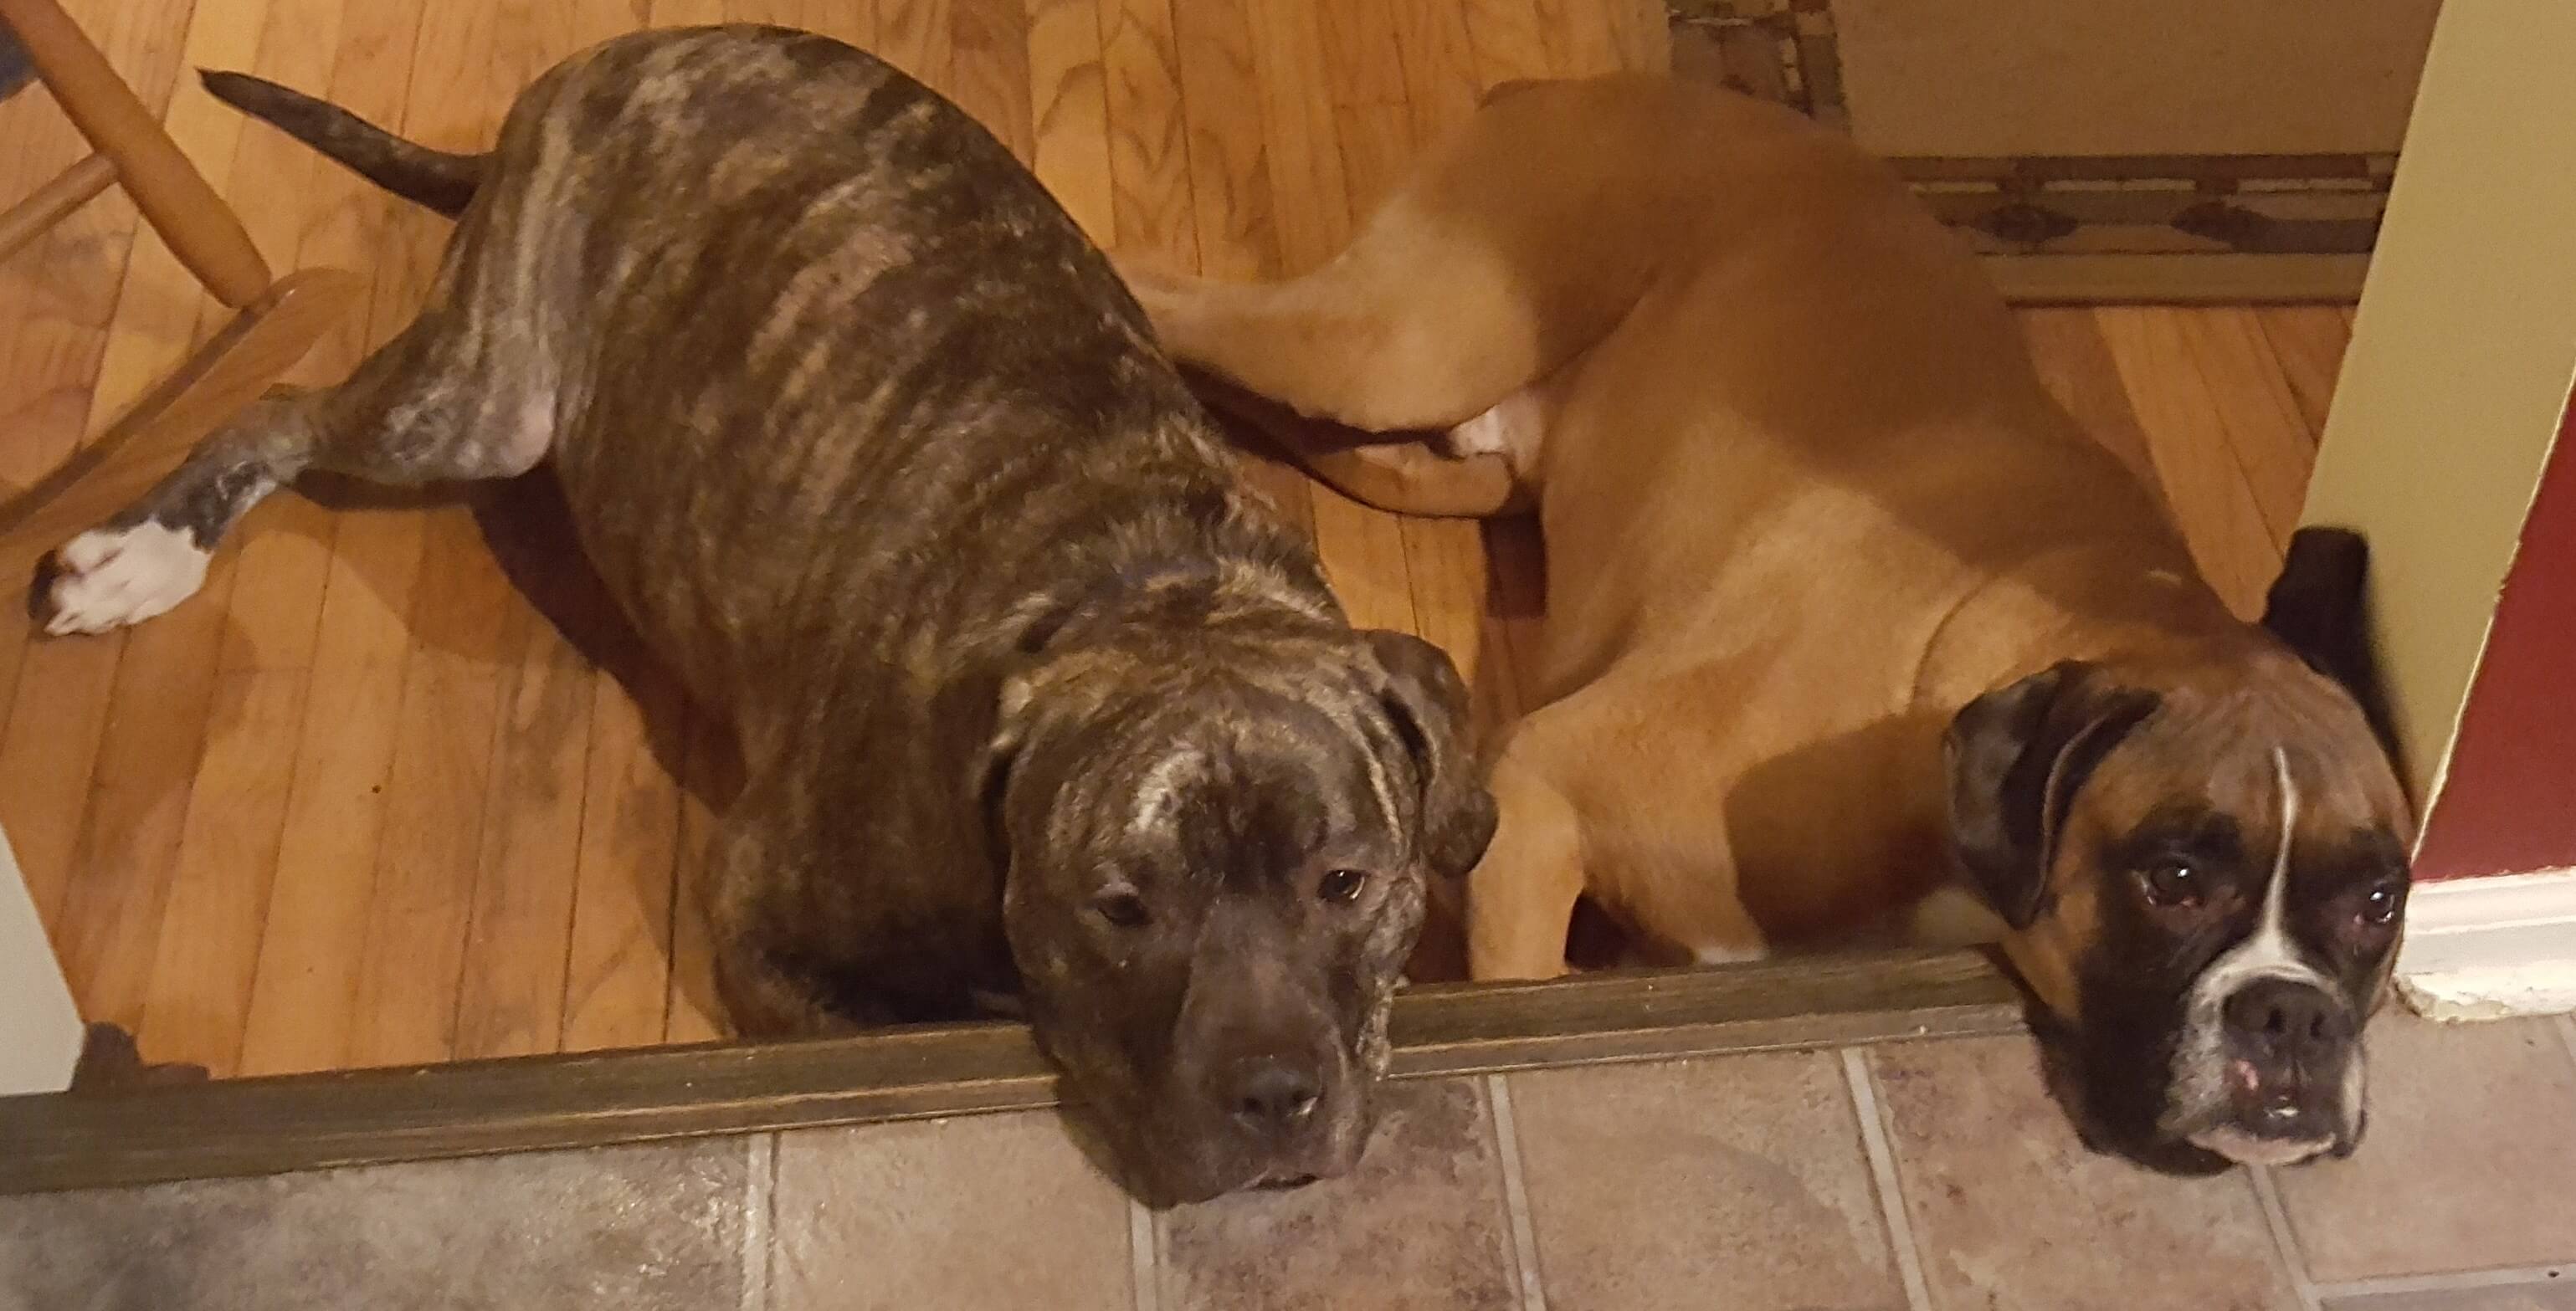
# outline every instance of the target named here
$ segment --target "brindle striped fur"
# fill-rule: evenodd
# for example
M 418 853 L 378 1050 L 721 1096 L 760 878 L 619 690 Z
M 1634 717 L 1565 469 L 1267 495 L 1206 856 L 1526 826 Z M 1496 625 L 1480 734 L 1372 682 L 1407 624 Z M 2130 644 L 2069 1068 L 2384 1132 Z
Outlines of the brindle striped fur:
M 965 115 L 881 62 L 826 38 L 776 29 L 735 27 L 633 34 L 587 50 L 545 74 L 516 101 L 488 157 L 428 152 L 282 87 L 221 75 L 210 88 L 415 200 L 463 212 L 425 310 L 340 387 L 263 402 L 118 521 L 183 531 L 205 548 L 259 496 L 310 466 L 390 483 L 510 476 L 551 456 L 591 560 L 647 641 L 737 729 L 747 780 L 718 840 L 708 887 L 727 1002 L 742 1030 L 770 1034 L 968 1015 L 978 994 L 1014 991 L 1151 1196 L 1176 1199 L 1345 1168 L 1359 1151 L 1395 973 L 1419 927 L 1425 874 L 1471 865 L 1493 824 L 1463 740 L 1464 692 L 1446 658 L 1413 639 L 1349 628 L 1304 541 L 1253 498 L 1112 269 L 1030 175 Z M 1247 1128 L 1242 1081 L 1275 1066 L 1313 1075 L 1315 1115 Z M 1319 880 L 1340 867 L 1371 876 L 1347 906 L 1318 895 Z M 1105 922 L 1099 899 L 1132 890 L 1147 912 L 1139 927 Z

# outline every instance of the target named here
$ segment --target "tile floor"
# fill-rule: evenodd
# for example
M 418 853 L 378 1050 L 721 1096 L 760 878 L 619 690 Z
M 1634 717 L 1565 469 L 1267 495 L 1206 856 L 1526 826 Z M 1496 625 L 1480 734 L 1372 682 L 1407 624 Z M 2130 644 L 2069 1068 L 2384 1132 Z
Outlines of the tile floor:
M 1364 1169 L 1353 1178 L 1156 1214 L 1134 1206 L 1096 1172 L 1050 1114 L 1006 1115 L 0 1200 L 0 1311 L 209 1311 L 238 1308 L 637 1308 L 1141 1311 L 1743 1308 L 1747 1311 L 2087 1311 L 2576 1311 L 2576 1026 L 2563 1019 L 2451 1028 L 2391 1017 L 2374 1030 L 2373 1128 L 2355 1160 L 2176 1181 L 2083 1153 L 2043 1091 L 2027 1040 L 1995 1037 L 1397 1084 Z

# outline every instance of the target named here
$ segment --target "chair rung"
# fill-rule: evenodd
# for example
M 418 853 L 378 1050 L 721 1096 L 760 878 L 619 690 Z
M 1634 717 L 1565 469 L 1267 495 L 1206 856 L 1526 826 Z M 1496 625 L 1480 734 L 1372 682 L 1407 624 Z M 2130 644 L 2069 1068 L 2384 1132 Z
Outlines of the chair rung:
M 0 216 L 0 259 L 5 259 L 30 243 L 117 180 L 117 166 L 103 154 L 94 153 L 71 166 Z

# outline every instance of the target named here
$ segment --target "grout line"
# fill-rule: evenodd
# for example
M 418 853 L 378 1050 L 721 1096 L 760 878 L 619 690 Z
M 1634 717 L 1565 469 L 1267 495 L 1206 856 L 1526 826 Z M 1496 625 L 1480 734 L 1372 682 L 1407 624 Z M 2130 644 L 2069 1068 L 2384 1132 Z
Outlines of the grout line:
M 1862 1048 L 1846 1047 L 1840 1053 L 1860 1134 L 1876 1188 L 1890 1246 L 1902 1281 L 1908 1307 L 1915 1311 L 1929 1311 L 1932 1306 L 1920 1256 L 1907 1211 L 1884 1114 Z
M 1484 1077 L 1496 1146 L 1503 1177 L 1505 1203 L 1523 1311 L 1546 1311 L 1546 1301 L 1519 1148 L 1517 1130 L 1504 1075 L 1490 1074 Z
M 2503 1268 L 2416 1276 L 2388 1276 L 2317 1285 L 2320 1295 L 2331 1297 L 2464 1290 L 2469 1289 L 2576 1282 L 2576 1265 Z
M 765 1311 L 769 1304 L 775 1233 L 774 1203 L 777 1156 L 777 1133 L 754 1134 L 747 1139 L 742 1231 L 741 1286 L 739 1304 L 741 1311 Z
M 1155 1215 L 1143 1203 L 1131 1197 L 1128 1204 L 1132 1299 L 1134 1311 L 1159 1311 L 1159 1268 Z
M 2310 1277 L 2270 1169 L 2262 1166 L 2249 1166 L 2246 1171 L 2281 1265 L 2304 1311 L 2320 1311 L 2320 1296 L 2316 1285 Z

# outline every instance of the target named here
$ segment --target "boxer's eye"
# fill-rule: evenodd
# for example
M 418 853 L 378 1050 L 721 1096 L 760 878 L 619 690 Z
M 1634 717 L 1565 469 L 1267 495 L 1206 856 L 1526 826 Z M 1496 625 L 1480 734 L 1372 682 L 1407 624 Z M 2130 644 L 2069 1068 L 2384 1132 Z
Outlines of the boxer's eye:
M 2177 859 L 2154 862 L 2141 870 L 2139 877 L 2147 899 L 2160 908 L 2186 908 L 2198 905 L 2203 898 L 2202 881 L 2190 865 Z
M 1112 888 L 1097 894 L 1093 900 L 1094 911 L 1106 922 L 1116 927 L 1129 929 L 1140 928 L 1150 922 L 1150 912 L 1142 897 L 1130 888 Z
M 1318 886 L 1318 896 L 1325 901 L 1338 904 L 1350 904 L 1357 901 L 1367 884 L 1369 875 L 1362 871 L 1344 868 L 1330 870 L 1323 875 Z
M 2403 902 L 2403 888 L 2393 884 L 2384 884 L 2373 888 L 2367 895 L 2359 915 L 2365 923 L 2375 927 L 2385 927 L 2395 922 Z

